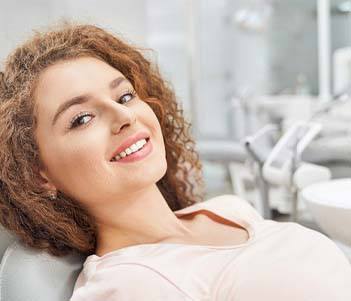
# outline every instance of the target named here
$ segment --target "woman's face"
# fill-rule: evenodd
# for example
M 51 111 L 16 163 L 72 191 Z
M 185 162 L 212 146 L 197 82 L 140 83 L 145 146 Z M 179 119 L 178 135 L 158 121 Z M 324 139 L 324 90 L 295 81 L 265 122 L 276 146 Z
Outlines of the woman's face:
M 61 191 L 88 207 L 96 205 L 126 196 L 131 192 L 136 192 L 156 183 L 165 174 L 167 167 L 163 137 L 158 119 L 148 104 L 140 99 L 136 94 L 131 83 L 125 78 L 121 72 L 102 61 L 91 57 L 84 57 L 58 63 L 45 69 L 41 75 L 35 93 L 36 115 L 38 119 L 38 125 L 35 133 L 40 153 L 40 157 L 45 167 L 40 173 L 47 181 L 46 188 Z M 143 132 L 150 140 L 140 150 L 117 161 L 110 161 L 122 145 L 123 150 L 132 143 L 126 139 Z M 69 106 L 64 105 L 73 98 L 75 104 Z M 129 161 L 137 156 L 139 160 Z M 130 151 L 124 151 L 125 155 Z

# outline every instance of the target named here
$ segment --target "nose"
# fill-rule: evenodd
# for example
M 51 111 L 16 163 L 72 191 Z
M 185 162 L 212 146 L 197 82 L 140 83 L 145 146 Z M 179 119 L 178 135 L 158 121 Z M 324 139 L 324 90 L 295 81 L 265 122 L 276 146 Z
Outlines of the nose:
M 111 112 L 111 131 L 113 134 L 117 134 L 124 128 L 130 126 L 136 122 L 136 115 L 133 109 L 128 107 L 125 105 L 117 103 L 113 103 L 110 107 L 109 109 Z

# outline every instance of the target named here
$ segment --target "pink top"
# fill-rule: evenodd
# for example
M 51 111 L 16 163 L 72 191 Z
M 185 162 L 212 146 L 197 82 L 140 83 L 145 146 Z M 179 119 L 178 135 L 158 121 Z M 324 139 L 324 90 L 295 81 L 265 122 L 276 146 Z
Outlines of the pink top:
M 201 210 L 208 210 L 221 217 L 239 224 L 247 230 L 249 235 L 248 241 L 240 245 L 224 246 L 194 245 L 175 243 L 140 244 L 119 249 L 108 253 L 100 257 L 96 255 L 88 256 L 75 285 L 73 294 L 70 301 L 107 301 L 112 300 L 145 301 L 177 301 L 181 300 L 212 301 L 257 301 L 271 301 L 275 300 L 294 301 L 351 301 L 351 266 L 346 257 L 333 241 L 320 233 L 291 222 L 278 222 L 271 220 L 264 220 L 249 203 L 233 195 L 222 195 L 174 212 L 178 216 Z

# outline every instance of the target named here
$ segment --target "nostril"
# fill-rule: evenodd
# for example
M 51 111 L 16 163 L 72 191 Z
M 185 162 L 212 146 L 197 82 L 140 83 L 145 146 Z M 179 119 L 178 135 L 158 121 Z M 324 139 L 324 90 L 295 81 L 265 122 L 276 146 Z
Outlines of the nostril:
M 121 130 L 125 128 L 126 126 L 127 128 L 129 124 L 125 124 L 119 129 Z

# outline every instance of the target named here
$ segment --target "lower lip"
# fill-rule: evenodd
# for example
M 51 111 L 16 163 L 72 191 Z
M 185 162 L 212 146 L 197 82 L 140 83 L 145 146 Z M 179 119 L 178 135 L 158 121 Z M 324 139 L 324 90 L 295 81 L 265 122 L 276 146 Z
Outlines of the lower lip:
M 121 160 L 115 161 L 112 162 L 114 163 L 128 163 L 137 161 L 141 160 L 147 156 L 152 152 L 153 147 L 151 141 L 151 139 L 149 139 L 142 149 L 141 149 L 136 152 L 132 153 L 132 154 L 120 159 Z

